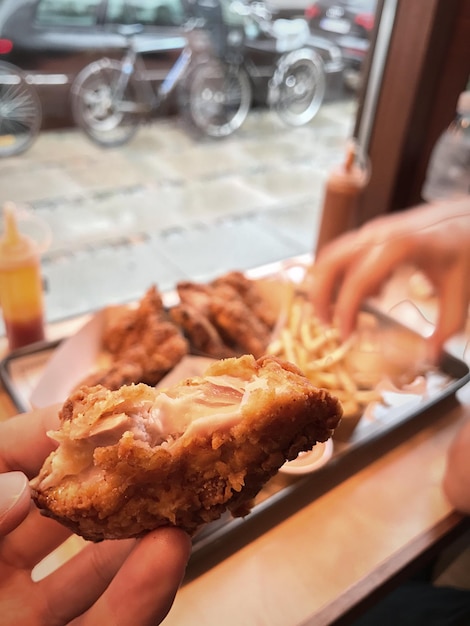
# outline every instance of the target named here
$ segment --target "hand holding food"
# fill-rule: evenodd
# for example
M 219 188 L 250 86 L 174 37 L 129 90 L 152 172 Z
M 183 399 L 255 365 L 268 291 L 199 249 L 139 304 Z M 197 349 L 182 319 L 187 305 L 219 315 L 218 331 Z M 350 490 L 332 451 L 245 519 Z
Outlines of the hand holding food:
M 315 388 L 296 367 L 271 357 L 256 359 L 249 355 L 215 362 L 202 377 L 185 380 L 171 388 L 158 391 L 143 384 L 125 387 L 113 392 L 100 387 L 79 389 L 66 402 L 61 411 L 61 428 L 52 434 L 60 445 L 48 458 L 39 474 L 32 482 L 34 499 L 45 514 L 58 520 L 85 538 L 96 541 L 108 538 L 138 537 L 162 525 L 174 525 L 192 534 L 204 523 L 217 519 L 228 508 L 235 516 L 249 513 L 252 500 L 267 481 L 288 460 L 294 459 L 300 451 L 311 449 L 316 442 L 328 440 L 341 417 L 340 403 L 326 391 Z
M 168 612 L 184 574 L 191 547 L 189 536 L 176 528 L 162 528 L 150 533 L 140 541 L 104 542 L 97 544 L 86 544 L 78 539 L 73 549 L 66 552 L 72 558 L 55 570 L 50 563 L 60 564 L 59 555 L 39 570 L 35 566 L 70 536 L 70 531 L 64 526 L 39 514 L 38 510 L 32 506 L 28 478 L 36 474 L 44 459 L 54 447 L 54 442 L 46 436 L 46 431 L 58 426 L 57 409 L 52 407 L 10 418 L 0 424 L 0 576 L 1 626 L 35 626 L 42 624 L 89 626 L 123 623 L 141 626 L 160 623 Z

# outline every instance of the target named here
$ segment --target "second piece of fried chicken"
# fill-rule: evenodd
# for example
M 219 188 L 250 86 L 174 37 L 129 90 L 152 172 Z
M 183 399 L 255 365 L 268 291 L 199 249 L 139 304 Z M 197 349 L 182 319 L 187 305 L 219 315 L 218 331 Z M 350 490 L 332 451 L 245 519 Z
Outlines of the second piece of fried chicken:
M 100 384 L 112 390 L 119 389 L 123 384 L 142 383 L 154 386 L 189 352 L 189 346 L 179 327 L 166 317 L 161 296 L 156 287 L 152 286 L 146 292 L 136 308 L 126 310 L 115 318 L 105 330 L 102 340 L 103 347 L 111 358 L 111 366 L 92 373 L 81 381 L 81 385 L 93 386 Z
M 172 312 L 173 318 L 180 323 L 193 348 L 215 358 L 219 358 L 248 353 L 252 354 L 257 358 L 264 354 L 269 343 L 276 318 L 276 314 L 270 308 L 263 297 L 256 282 L 246 277 L 240 272 L 233 271 L 227 273 L 208 284 L 203 285 L 186 281 L 181 282 L 176 286 L 181 303 Z

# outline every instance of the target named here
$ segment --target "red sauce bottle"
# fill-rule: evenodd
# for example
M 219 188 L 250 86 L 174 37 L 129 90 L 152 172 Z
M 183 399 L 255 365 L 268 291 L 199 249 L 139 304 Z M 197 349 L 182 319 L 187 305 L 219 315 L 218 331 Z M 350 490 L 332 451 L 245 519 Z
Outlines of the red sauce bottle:
M 343 233 L 357 226 L 357 210 L 359 199 L 368 181 L 369 175 L 369 165 L 364 159 L 360 160 L 357 146 L 352 140 L 348 146 L 344 162 L 330 172 L 326 185 L 323 203 L 321 220 L 315 253 L 318 253 L 323 246 Z
M 11 204 L 4 207 L 4 233 L 0 241 L 0 300 L 9 349 L 12 350 L 44 339 L 44 310 L 43 289 L 40 262 L 40 251 L 37 243 L 31 238 L 19 232 L 15 211 Z

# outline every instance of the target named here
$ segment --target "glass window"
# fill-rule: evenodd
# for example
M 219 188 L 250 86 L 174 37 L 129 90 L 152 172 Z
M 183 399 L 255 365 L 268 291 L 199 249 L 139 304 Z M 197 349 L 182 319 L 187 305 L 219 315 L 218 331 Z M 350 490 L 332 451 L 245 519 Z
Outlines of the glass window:
M 184 20 L 184 15 L 181 0 L 109 0 L 107 9 L 106 22 L 116 24 L 132 24 L 137 23 L 145 25 L 162 26 L 176 26 L 182 24 Z
M 38 21 L 57 24 L 54 30 L 60 34 L 52 51 L 43 48 L 43 38 L 30 42 L 25 51 L 15 42 L 16 62 L 28 74 L 41 99 L 44 129 L 31 149 L 15 163 L 28 163 L 37 158 L 37 166 L 28 166 L 28 186 L 23 185 L 25 164 L 18 168 L 17 175 L 0 176 L 0 202 L 27 203 L 49 222 L 55 237 L 43 260 L 48 284 L 48 319 L 70 316 L 143 295 L 144 286 L 151 280 L 164 290 L 173 288 L 177 273 L 205 281 L 222 267 L 240 270 L 313 251 L 319 225 L 325 181 L 331 168 L 345 157 L 346 142 L 353 131 L 360 92 L 345 85 L 345 66 L 341 48 L 329 39 L 296 29 L 275 30 L 287 48 L 305 37 L 312 50 L 304 67 L 292 74 L 277 72 L 277 80 L 285 85 L 283 102 L 269 98 L 270 83 L 280 58 L 276 43 L 267 36 L 252 37 L 247 44 L 229 30 L 233 62 L 245 62 L 240 80 L 233 71 L 225 83 L 217 70 L 194 82 L 194 88 L 176 90 L 148 124 L 119 147 L 110 152 L 94 149 L 82 127 L 98 136 L 139 122 L 141 118 L 118 114 L 109 103 L 114 96 L 112 78 L 119 77 L 118 65 L 110 64 L 83 99 L 77 124 L 71 119 L 77 108 L 71 109 L 71 83 L 86 65 L 105 56 L 110 59 L 121 58 L 123 41 L 104 30 L 82 25 L 105 22 L 113 32 L 119 24 L 143 23 L 144 31 L 136 35 L 136 47 L 155 41 L 156 50 L 145 56 L 145 70 L 138 77 L 157 90 L 178 57 L 185 32 L 179 27 L 187 0 L 38 0 Z M 100 289 L 94 289 L 95 280 L 87 280 L 87 290 L 76 288 L 71 276 L 80 275 L 77 268 L 93 271 L 102 257 Z M 71 25 L 81 25 L 86 38 L 69 37 Z M 212 140 L 206 133 L 229 132 L 234 128 L 233 135 Z M 220 243 L 230 236 L 231 245 L 207 246 L 209 236 Z M 291 105 L 288 93 L 305 95 Z M 11 130 L 3 140 L 5 145 L 14 140 Z M 226 103 L 228 126 L 219 130 L 224 121 Z M 129 279 L 122 279 L 123 268 L 129 269 Z M 65 85 L 58 81 L 62 75 L 70 81 Z M 166 29 L 179 36 L 166 38 Z M 129 89 L 129 98 L 141 96 Z M 57 211 L 57 197 L 63 198 Z M 296 120 L 306 111 L 305 119 Z
M 38 5 L 36 15 L 36 22 L 42 25 L 52 25 L 88 27 L 96 24 L 98 8 L 102 0 L 41 0 Z

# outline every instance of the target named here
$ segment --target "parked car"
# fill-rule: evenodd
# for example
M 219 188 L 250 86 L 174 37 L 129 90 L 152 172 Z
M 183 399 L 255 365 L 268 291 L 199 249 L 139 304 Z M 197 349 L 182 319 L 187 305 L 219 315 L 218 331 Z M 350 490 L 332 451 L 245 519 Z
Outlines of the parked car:
M 150 40 L 155 44 L 152 52 L 145 52 L 146 80 L 162 83 L 186 43 L 187 0 L 0 0 L 0 59 L 16 65 L 27 73 L 29 82 L 37 88 L 42 104 L 44 116 L 68 117 L 70 106 L 70 87 L 80 70 L 89 63 L 106 55 L 111 58 L 121 58 L 127 43 L 125 38 L 120 32 L 121 25 L 142 24 L 142 31 L 135 36 L 142 42 L 142 48 L 147 48 Z M 315 37 L 315 46 L 324 61 L 327 75 L 327 89 L 336 90 L 342 71 L 341 53 L 335 45 L 323 37 Z M 262 104 L 264 89 L 262 94 L 254 94 L 254 100 Z
M 371 35 L 374 25 L 377 0 L 318 0 L 307 7 L 304 14 L 309 23 L 312 33 L 326 37 L 339 46 L 342 52 L 345 65 L 344 78 L 346 86 L 356 91 L 361 82 L 361 69 L 369 47 Z
M 280 17 L 290 18 L 295 17 L 303 17 L 305 9 L 310 5 L 312 0 L 266 0 L 266 4 L 270 11 L 271 11 Z

